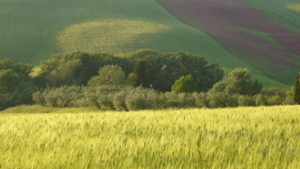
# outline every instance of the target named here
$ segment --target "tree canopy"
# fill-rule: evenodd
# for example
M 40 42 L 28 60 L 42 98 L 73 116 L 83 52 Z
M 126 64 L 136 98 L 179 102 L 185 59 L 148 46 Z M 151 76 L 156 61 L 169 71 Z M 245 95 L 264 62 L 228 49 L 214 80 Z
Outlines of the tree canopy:
M 300 73 L 298 73 L 296 77 L 295 83 L 294 86 L 294 101 L 298 104 L 300 104 Z
M 93 76 L 88 82 L 88 86 L 95 86 L 108 85 L 112 85 L 119 86 L 124 85 L 125 81 L 125 73 L 122 69 L 121 67 L 114 65 L 107 65 L 100 68 L 100 69 L 97 76 Z
M 141 60 L 145 61 L 144 65 L 140 67 L 145 71 L 139 77 L 147 78 L 147 83 L 145 87 L 151 85 L 153 89 L 165 92 L 166 91 L 170 91 L 173 84 L 182 76 L 192 75 L 195 85 L 195 91 L 200 92 L 207 91 L 212 88 L 213 84 L 219 81 L 223 78 L 223 70 L 215 63 L 209 63 L 202 57 L 185 52 L 175 52 L 163 53 L 147 49 L 135 52 L 126 56 L 116 56 L 106 53 L 95 53 L 75 52 L 56 55 L 46 61 L 41 62 L 41 70 L 39 74 L 35 79 L 36 85 L 43 87 L 47 86 L 80 85 L 86 85 L 91 78 L 97 75 L 99 69 L 106 65 L 116 65 L 122 68 L 125 73 L 125 78 L 128 78 L 129 74 L 131 73 L 137 74 L 137 72 L 142 73 L 142 71 L 138 71 L 134 73 L 136 64 Z M 136 78 L 133 74 L 130 78 Z
M 251 77 L 251 73 L 249 69 L 245 68 L 237 68 L 230 72 L 228 76 L 224 78 L 219 82 L 213 85 L 213 87 L 211 90 L 212 93 L 223 92 L 227 93 L 228 94 L 233 94 L 250 95 L 254 95 L 260 92 L 262 88 L 262 85 L 256 80 L 252 83 Z
M 177 93 L 190 93 L 194 92 L 195 88 L 195 84 L 193 80 L 191 75 L 186 75 L 188 76 L 183 76 L 181 77 L 176 81 L 175 82 L 171 89 L 172 89 L 172 92 Z

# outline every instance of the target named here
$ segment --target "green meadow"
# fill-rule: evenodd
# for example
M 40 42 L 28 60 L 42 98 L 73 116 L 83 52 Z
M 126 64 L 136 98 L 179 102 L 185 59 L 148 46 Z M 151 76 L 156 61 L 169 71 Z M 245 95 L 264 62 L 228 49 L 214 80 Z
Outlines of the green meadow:
M 2 0 L 0 3 L 0 14 L 1 18 L 0 27 L 0 59 L 11 59 L 15 62 L 20 62 L 31 63 L 37 67 L 41 60 L 49 59 L 53 54 L 62 53 L 73 51 L 98 52 L 109 52 L 117 55 L 124 56 L 139 49 L 143 49 L 147 48 L 163 52 L 174 51 L 187 51 L 204 57 L 210 62 L 214 62 L 219 63 L 226 73 L 237 67 L 249 68 L 253 76 L 265 85 L 272 86 L 284 86 L 286 85 L 253 66 L 229 52 L 208 35 L 200 30 L 192 27 L 179 20 L 172 15 L 155 0 L 103 0 L 99 1 L 93 0 L 74 0 L 70 1 L 64 0 L 47 0 L 43 1 L 31 0 Z
M 300 162 L 300 111 L 299 106 L 249 107 L 214 109 L 184 109 L 151 111 L 113 112 L 109 111 L 101 112 L 91 108 L 51 108 L 36 106 L 20 106 L 1 111 L 0 122 L 0 167 L 5 168 L 263 168 L 300 168 Z
M 300 4 L 298 0 L 266 0 L 262 1 L 254 0 L 244 0 L 247 2 L 262 10 L 266 15 L 270 19 L 275 22 L 285 26 L 289 28 L 295 32 L 300 33 L 300 28 L 299 30 L 300 24 Z

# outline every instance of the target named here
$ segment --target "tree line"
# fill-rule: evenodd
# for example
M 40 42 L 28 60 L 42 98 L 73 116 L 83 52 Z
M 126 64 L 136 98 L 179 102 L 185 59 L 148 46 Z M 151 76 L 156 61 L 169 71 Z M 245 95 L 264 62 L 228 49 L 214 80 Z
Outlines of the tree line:
M 295 86 L 291 89 L 277 88 L 263 88 L 260 82 L 251 79 L 251 72 L 247 69 L 237 68 L 224 77 L 224 73 L 217 63 L 209 63 L 202 57 L 185 52 L 173 52 L 163 53 L 147 49 L 137 51 L 126 56 L 114 56 L 108 53 L 97 53 L 75 52 L 55 55 L 48 60 L 41 62 L 40 69 L 37 76 L 31 76 L 33 65 L 21 63 L 14 64 L 9 60 L 4 60 L 0 61 L 0 87 L 1 109 L 21 104 L 38 104 L 52 106 L 59 106 L 63 103 L 68 103 L 69 106 L 96 106 L 101 109 L 124 110 L 156 109 L 176 107 L 207 107 L 211 108 L 224 107 L 269 105 L 290 104 L 298 103 L 296 97 Z

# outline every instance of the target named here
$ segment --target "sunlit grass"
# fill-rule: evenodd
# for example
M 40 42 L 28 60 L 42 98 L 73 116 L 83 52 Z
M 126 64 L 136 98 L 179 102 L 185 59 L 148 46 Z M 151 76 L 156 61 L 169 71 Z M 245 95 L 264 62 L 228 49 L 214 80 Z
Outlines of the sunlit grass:
M 299 21 L 300 14 L 298 10 L 299 5 L 299 1 L 297 0 L 265 0 L 261 1 L 253 0 L 246 0 L 244 1 L 248 2 L 261 10 L 263 10 L 266 16 L 273 21 L 282 25 L 294 31 L 295 32 L 300 33 L 299 27 L 300 25 L 300 19 Z
M 286 5 L 287 8 L 295 11 L 300 12 L 300 3 L 292 3 L 294 4 L 290 4 Z
M 217 109 L 213 110 L 207 109 L 191 109 L 185 110 L 181 109 L 173 110 L 126 112 L 98 112 L 92 111 L 82 112 L 83 108 L 77 109 L 71 108 L 61 109 L 64 113 L 55 112 L 46 114 L 42 113 L 15 114 L 7 112 L 0 115 L 0 165 L 4 168 L 300 168 L 300 141 L 300 110 L 298 106 L 278 106 L 276 107 L 235 108 Z M 21 106 L 20 109 L 29 110 L 30 106 Z M 42 107 L 36 106 L 35 113 Z
M 171 28 L 165 25 L 142 21 L 112 19 L 109 20 L 97 20 L 78 24 L 68 27 L 59 34 L 58 38 L 59 45 L 62 49 L 63 52 L 69 52 L 75 49 L 81 51 L 100 51 L 118 54 L 124 54 L 129 52 L 133 52 L 133 47 L 135 44 L 139 45 L 146 44 L 151 45 L 151 43 L 156 43 L 142 35 L 152 36 L 155 34 L 162 33 Z

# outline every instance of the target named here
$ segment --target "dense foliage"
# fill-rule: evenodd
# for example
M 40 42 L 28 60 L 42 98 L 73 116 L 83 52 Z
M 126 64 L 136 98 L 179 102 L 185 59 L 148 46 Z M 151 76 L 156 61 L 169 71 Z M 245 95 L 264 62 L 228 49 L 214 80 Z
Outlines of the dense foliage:
M 132 76 L 131 83 L 133 87 L 143 86 L 144 87 L 149 87 L 149 81 L 148 83 L 147 73 L 146 62 L 143 60 L 141 60 L 137 62 L 134 68 L 134 70 L 132 74 Z
M 31 96 L 33 92 L 37 92 L 37 88 L 33 84 L 31 79 L 30 74 L 32 70 L 32 65 L 28 64 L 19 63 L 14 65 L 11 60 L 1 60 L 0 63 L 0 110 L 4 110 L 3 109 L 21 104 L 32 104 L 34 103 Z
M 154 89 L 161 91 L 170 91 L 172 86 L 176 80 L 183 76 L 191 75 L 195 84 L 195 91 L 200 92 L 204 92 L 209 90 L 213 85 L 215 83 L 221 80 L 224 73 L 217 63 L 209 63 L 202 57 L 188 53 L 184 52 L 170 52 L 164 54 L 150 50 L 141 50 L 128 56 L 129 59 L 136 61 L 141 59 L 145 60 L 147 67 L 147 75 L 149 83 L 153 86 Z
M 71 107 L 83 107 L 94 106 L 104 110 L 112 110 L 125 111 L 149 109 L 183 108 L 222 108 L 227 107 L 250 106 L 262 106 L 288 104 L 295 104 L 285 93 L 282 97 L 279 93 L 268 93 L 264 92 L 252 96 L 248 95 L 234 94 L 229 95 L 225 92 L 221 92 L 215 93 L 211 92 L 203 93 L 205 92 L 197 93 L 196 92 L 190 93 L 159 92 L 149 88 L 126 86 L 128 87 L 119 87 L 110 85 L 110 86 L 80 87 L 72 86 L 74 87 L 66 87 L 47 89 L 41 92 L 37 92 L 33 94 L 33 98 L 37 104 L 48 106 L 59 107 L 64 103 L 66 103 Z M 269 89 L 265 89 L 275 92 L 275 90 Z
M 256 79 L 253 83 L 250 77 L 251 73 L 249 69 L 236 68 L 231 72 L 230 72 L 228 76 L 224 78 L 219 82 L 214 85 L 211 91 L 216 93 L 219 92 L 224 92 L 227 94 L 233 94 L 250 95 L 252 96 L 260 92 L 261 92 L 262 87 L 262 83 L 261 85 Z
M 87 83 L 92 77 L 97 75 L 100 68 L 106 65 L 116 65 L 121 67 L 128 75 L 131 71 L 131 67 L 128 60 L 120 57 L 116 57 L 112 55 L 107 53 L 103 53 L 91 54 L 83 52 L 71 52 L 73 53 L 59 54 L 54 56 L 50 59 L 46 61 L 41 61 L 41 70 L 38 75 L 35 79 L 36 80 L 36 84 L 43 87 L 47 86 L 51 86 L 55 87 L 67 85 L 67 86 L 78 85 L 86 85 Z
M 151 86 L 156 90 L 165 92 L 166 91 L 171 91 L 171 87 L 174 83 L 177 80 L 182 76 L 191 75 L 195 84 L 195 90 L 198 92 L 202 92 L 207 91 L 211 88 L 213 84 L 221 80 L 223 77 L 224 71 L 216 64 L 209 63 L 202 57 L 184 52 L 176 52 L 162 53 L 150 50 L 141 50 L 124 57 L 118 57 L 105 53 L 100 53 L 92 54 L 81 52 L 76 52 L 57 55 L 50 59 L 41 63 L 41 71 L 36 78 L 36 82 L 41 86 L 53 86 L 57 87 L 65 85 L 69 86 L 76 85 L 86 85 L 89 80 L 94 76 L 98 74 L 98 69 L 106 65 L 115 65 L 120 66 L 125 73 L 126 79 L 131 72 L 131 82 L 134 82 L 133 86 L 138 86 L 143 82 L 145 87 Z
M 107 65 L 100 68 L 100 69 L 97 76 L 93 76 L 88 82 L 88 86 L 94 86 L 109 85 L 113 85 L 120 86 L 125 84 L 125 73 L 122 69 L 121 67 L 114 65 Z
M 162 53 L 150 50 L 141 50 L 124 57 L 118 57 L 105 53 L 92 53 L 76 52 L 56 55 L 52 58 L 41 63 L 41 69 L 37 76 L 31 77 L 32 66 L 20 63 L 14 65 L 10 60 L 5 60 L 0 62 L 0 89 L 1 109 L 21 104 L 30 104 L 34 103 L 56 107 L 63 104 L 76 107 L 83 106 L 95 106 L 100 109 L 119 110 L 161 109 L 165 108 L 176 107 L 180 108 L 187 107 L 206 107 L 211 108 L 245 106 L 275 105 L 286 104 L 295 104 L 295 86 L 290 89 L 278 88 L 263 88 L 261 84 L 256 80 L 252 82 L 251 73 L 248 69 L 236 68 L 225 77 L 223 79 L 223 70 L 216 64 L 210 64 L 204 58 L 184 52 L 178 52 Z
M 195 88 L 195 84 L 194 83 L 191 75 L 186 75 L 188 76 L 183 76 L 178 79 L 171 88 L 172 90 L 172 92 L 177 93 L 190 93 L 194 92 Z
M 300 104 L 300 73 L 298 73 L 296 77 L 294 88 L 294 94 L 295 92 L 294 97 L 294 101 L 298 104 Z

